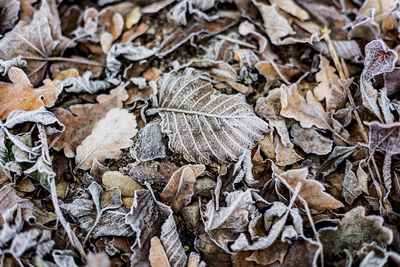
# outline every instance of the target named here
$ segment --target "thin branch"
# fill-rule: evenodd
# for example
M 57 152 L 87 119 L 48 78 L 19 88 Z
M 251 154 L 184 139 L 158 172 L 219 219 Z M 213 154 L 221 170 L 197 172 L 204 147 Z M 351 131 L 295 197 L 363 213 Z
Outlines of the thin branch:
M 69 58 L 61 57 L 46 57 L 42 58 L 38 57 L 22 57 L 22 59 L 27 60 L 47 61 L 54 61 L 69 62 L 83 64 L 97 66 L 101 67 L 105 67 L 105 65 L 96 61 L 89 60 L 85 59 Z

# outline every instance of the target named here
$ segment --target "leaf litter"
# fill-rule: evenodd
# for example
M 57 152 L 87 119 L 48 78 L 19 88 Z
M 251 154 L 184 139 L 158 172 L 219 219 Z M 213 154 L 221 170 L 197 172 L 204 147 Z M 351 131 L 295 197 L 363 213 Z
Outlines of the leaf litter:
M 220 1 L 174 0 L 162 1 L 36 1 L 0 0 L 0 266 L 189 266 L 400 266 L 399 242 L 400 204 L 399 160 L 400 148 L 400 111 L 398 46 L 400 9 L 398 3 L 392 0 L 338 1 L 333 4 L 317 0 Z

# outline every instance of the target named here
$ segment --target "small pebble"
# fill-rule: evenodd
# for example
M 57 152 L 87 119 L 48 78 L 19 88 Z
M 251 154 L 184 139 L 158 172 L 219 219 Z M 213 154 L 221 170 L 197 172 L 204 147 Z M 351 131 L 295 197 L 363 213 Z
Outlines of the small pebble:
M 123 203 L 126 208 L 130 209 L 133 203 L 134 198 L 132 197 L 123 197 L 122 200 Z
M 132 197 L 134 196 L 134 192 L 137 190 L 143 189 L 143 187 L 138 183 L 130 177 L 122 174 L 121 172 L 115 171 L 108 171 L 103 174 L 102 178 L 102 182 L 106 187 L 110 188 L 115 187 L 121 190 L 121 195 L 124 197 Z

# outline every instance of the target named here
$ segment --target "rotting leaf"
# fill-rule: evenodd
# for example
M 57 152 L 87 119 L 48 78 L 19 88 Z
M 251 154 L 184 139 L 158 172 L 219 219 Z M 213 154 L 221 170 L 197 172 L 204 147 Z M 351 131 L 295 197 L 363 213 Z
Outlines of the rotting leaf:
M 66 79 L 61 81 L 61 85 L 62 84 L 65 91 L 71 93 L 80 93 L 84 92 L 88 93 L 93 94 L 99 91 L 107 89 L 111 86 L 110 85 L 109 83 L 105 81 L 96 81 L 90 80 L 92 73 L 88 71 L 83 74 L 83 76 L 76 77 L 70 77 Z
M 293 118 L 300 122 L 300 125 L 305 128 L 311 128 L 313 125 L 321 129 L 328 129 L 330 119 L 327 113 L 322 106 L 314 97 L 311 91 L 307 91 L 306 99 L 298 93 L 297 86 L 296 84 L 293 84 L 289 87 L 283 84 L 282 84 L 280 88 L 281 94 L 281 107 L 282 105 L 281 115 L 288 118 Z
M 268 131 L 268 124 L 256 116 L 252 108 L 245 101 L 242 95 L 227 95 L 220 93 L 213 88 L 207 77 L 189 67 L 182 75 L 171 73 L 164 75 L 158 82 L 158 99 L 154 99 L 158 105 L 155 111 L 160 113 L 162 120 L 161 125 L 162 131 L 169 136 L 169 149 L 182 154 L 188 161 L 207 164 L 211 163 L 211 157 L 219 162 L 236 161 L 244 151 L 254 146 L 254 142 L 263 138 L 263 134 Z
M 103 118 L 108 111 L 114 108 L 122 108 L 122 102 L 128 98 L 128 95 L 122 84 L 116 88 L 110 91 L 110 95 L 99 95 L 97 98 L 98 103 L 94 104 L 74 105 L 70 107 L 71 112 L 68 111 L 62 108 L 56 108 L 52 111 L 65 123 L 66 128 L 64 133 L 53 147 L 59 150 L 64 148 L 65 156 L 71 158 L 75 156 L 76 147 L 80 145 L 85 138 L 91 133 L 94 126 L 99 120 Z
M 50 107 L 54 105 L 58 96 L 62 91 L 62 87 L 60 83 L 56 81 L 44 80 L 44 86 L 34 89 L 27 76 L 21 69 L 13 67 L 8 71 L 8 75 L 12 83 L 8 83 L 0 82 L 0 119 L 4 119 L 8 116 L 10 112 L 16 109 L 20 109 L 28 111 L 36 110 L 43 106 Z
M 365 58 L 365 64 L 364 62 L 365 67 L 364 74 L 365 78 L 369 81 L 373 77 L 379 74 L 385 73 L 386 72 L 390 72 L 394 70 L 396 61 L 397 61 L 398 57 L 397 53 L 389 48 L 383 40 L 374 40 L 366 45 L 365 50 L 366 57 Z
M 308 204 L 311 208 L 319 211 L 323 211 L 326 209 L 335 209 L 340 208 L 345 206 L 342 203 L 334 198 L 326 192 L 324 186 L 319 182 L 315 180 L 307 179 L 308 173 L 307 167 L 301 169 L 293 170 L 289 170 L 279 175 L 283 179 L 294 189 L 300 181 L 302 183 L 299 194 Z
M 170 205 L 175 213 L 180 212 L 184 207 L 190 203 L 192 196 L 194 192 L 194 187 L 197 177 L 203 173 L 205 169 L 205 165 L 185 165 L 174 172 L 174 173 L 168 183 L 163 190 L 160 195 L 162 201 Z
M 393 238 L 393 234 L 391 230 L 383 225 L 383 218 L 376 216 L 366 216 L 364 207 L 360 206 L 353 209 L 346 213 L 341 221 L 339 226 L 335 228 L 324 228 L 319 231 L 319 237 L 324 247 L 324 255 L 329 260 L 334 260 L 334 258 L 340 256 L 344 247 L 351 252 L 360 249 L 366 243 L 376 242 L 380 246 L 384 247 L 392 242 Z
M 106 158 L 118 158 L 122 153 L 120 149 L 129 147 L 134 142 L 130 139 L 137 134 L 136 124 L 136 120 L 135 116 L 124 109 L 115 108 L 108 111 L 104 118 L 97 122 L 93 129 L 91 134 L 83 140 L 82 144 L 77 147 L 75 161 L 78 167 L 82 169 L 88 169 L 91 167 L 94 160 L 102 161 Z

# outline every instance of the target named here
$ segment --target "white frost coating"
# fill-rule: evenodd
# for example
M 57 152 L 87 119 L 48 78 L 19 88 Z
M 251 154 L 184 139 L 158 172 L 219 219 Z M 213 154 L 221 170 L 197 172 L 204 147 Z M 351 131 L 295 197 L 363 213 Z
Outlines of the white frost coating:
M 192 162 L 207 164 L 211 163 L 211 158 L 221 162 L 236 161 L 247 150 L 253 147 L 255 141 L 261 140 L 269 128 L 267 123 L 255 115 L 252 107 L 247 104 L 242 94 L 228 95 L 222 94 L 213 88 L 208 78 L 191 68 L 187 68 L 181 75 L 172 72 L 165 75 L 157 81 L 158 87 L 158 111 L 162 119 L 161 125 L 163 133 L 167 134 L 169 138 L 169 148 L 174 151 L 183 154 L 184 158 Z

